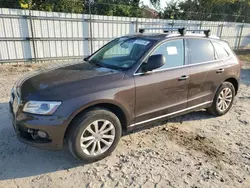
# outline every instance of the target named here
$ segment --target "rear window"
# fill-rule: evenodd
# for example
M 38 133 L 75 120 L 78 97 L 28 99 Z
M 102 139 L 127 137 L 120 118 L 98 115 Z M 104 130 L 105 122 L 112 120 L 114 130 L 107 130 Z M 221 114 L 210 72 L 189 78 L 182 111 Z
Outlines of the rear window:
M 219 59 L 223 59 L 228 57 L 229 55 L 227 51 L 225 50 L 224 46 L 220 44 L 217 42 L 212 42 L 214 46 L 214 47 Z
M 211 61 L 215 60 L 215 54 L 214 49 L 211 42 L 209 40 L 203 39 L 187 39 L 187 52 L 188 64 L 193 64 L 200 63 L 204 62 Z

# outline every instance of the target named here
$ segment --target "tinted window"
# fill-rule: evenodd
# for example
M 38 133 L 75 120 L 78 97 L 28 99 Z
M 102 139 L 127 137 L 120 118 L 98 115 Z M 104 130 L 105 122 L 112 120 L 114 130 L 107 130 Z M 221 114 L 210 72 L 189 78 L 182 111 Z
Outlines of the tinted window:
M 150 55 L 155 55 L 160 54 L 164 55 L 166 59 L 166 64 L 158 69 L 163 69 L 167 68 L 176 67 L 180 66 L 184 64 L 184 51 L 183 40 L 173 40 L 175 41 L 170 41 L 163 44 L 156 48 L 156 50 Z
M 188 49 L 187 48 L 188 59 L 188 63 L 191 64 L 199 63 L 209 61 L 211 61 L 215 59 L 215 56 L 214 49 L 210 41 L 209 40 L 199 39 L 187 39 L 187 43 Z
M 228 57 L 229 55 L 222 45 L 216 42 L 213 42 L 214 47 L 219 59 L 222 59 Z

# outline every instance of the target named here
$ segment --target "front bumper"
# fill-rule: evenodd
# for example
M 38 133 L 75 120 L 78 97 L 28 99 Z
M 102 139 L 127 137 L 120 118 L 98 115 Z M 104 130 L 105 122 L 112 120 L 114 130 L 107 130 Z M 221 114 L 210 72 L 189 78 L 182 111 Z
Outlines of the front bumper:
M 63 147 L 64 137 L 65 133 L 68 123 L 66 119 L 62 117 L 53 115 L 51 116 L 47 116 L 35 115 L 22 112 L 21 107 L 15 107 L 15 105 L 17 105 L 13 99 L 9 103 L 9 112 L 12 123 L 13 126 L 17 135 L 17 138 L 23 143 L 42 148 L 47 149 L 62 149 Z M 48 137 L 45 139 L 40 138 L 34 135 L 37 130 L 38 132 L 38 130 L 42 131 L 46 133 L 47 133 Z M 35 132 L 33 133 L 30 132 Z

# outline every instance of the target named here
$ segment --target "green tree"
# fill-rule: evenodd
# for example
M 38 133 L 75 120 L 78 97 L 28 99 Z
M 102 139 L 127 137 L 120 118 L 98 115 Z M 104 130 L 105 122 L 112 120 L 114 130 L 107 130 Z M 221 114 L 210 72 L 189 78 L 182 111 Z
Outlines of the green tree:
M 27 4 L 31 3 L 31 9 L 33 10 L 62 12 L 73 13 L 89 13 L 88 6 L 90 0 L 7 0 L 9 1 L 4 0 L 0 0 L 0 7 L 9 8 L 20 8 L 24 9 L 28 8 Z M 143 10 L 140 6 L 140 0 L 92 0 L 91 6 L 91 10 L 92 14 L 116 16 L 124 16 L 143 17 Z
M 150 0 L 150 3 L 158 10 L 162 9 L 161 8 L 160 5 L 160 1 L 162 0 Z
M 16 0 L 0 0 L 0 8 L 20 8 L 19 2 Z
M 142 13 L 143 13 L 142 9 L 139 7 L 140 1 L 141 0 L 126 0 L 128 1 L 120 0 L 114 0 L 110 1 L 100 0 L 96 0 L 92 3 L 91 4 L 91 13 L 94 14 L 100 15 L 119 16 L 130 16 L 139 17 L 143 15 Z M 85 7 L 88 7 L 88 2 L 85 2 Z M 87 8 L 86 9 L 86 13 L 88 13 L 89 12 Z
M 170 19 L 179 19 L 180 17 L 180 11 L 178 5 L 178 3 L 176 1 L 172 0 L 168 3 L 167 4 L 166 8 L 162 11 L 160 12 L 160 16 L 161 18 Z
M 32 0 L 32 8 L 33 10 L 50 11 L 60 12 L 73 13 L 82 13 L 84 12 L 84 8 L 83 1 L 81 0 Z
M 239 22 L 245 21 L 250 23 L 249 13 L 250 15 L 250 0 L 188 0 L 184 1 L 172 1 L 169 3 L 167 3 L 167 7 L 160 14 L 162 18 L 170 18 L 174 17 L 174 19 L 200 20 L 226 21 Z

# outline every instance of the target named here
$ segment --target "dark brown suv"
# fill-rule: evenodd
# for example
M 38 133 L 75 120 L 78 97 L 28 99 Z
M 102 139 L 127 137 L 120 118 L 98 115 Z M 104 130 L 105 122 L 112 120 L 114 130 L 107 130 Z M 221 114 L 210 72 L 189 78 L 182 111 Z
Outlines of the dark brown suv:
M 91 161 L 100 159 L 110 154 L 117 145 L 122 133 L 150 123 L 204 108 L 208 111 L 217 116 L 227 113 L 231 107 L 239 87 L 240 67 L 239 62 L 227 43 L 215 37 L 210 37 L 208 30 L 201 34 L 192 33 L 186 34 L 184 29 L 176 29 L 180 33 L 176 33 L 148 34 L 144 33 L 117 38 L 107 44 L 89 57 L 85 58 L 85 62 L 72 64 L 34 73 L 32 77 L 21 79 L 13 88 L 11 93 L 10 110 L 14 127 L 18 137 L 22 141 L 39 147 L 60 149 L 66 143 L 74 156 L 79 159 Z

